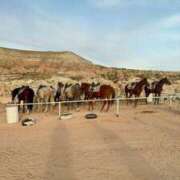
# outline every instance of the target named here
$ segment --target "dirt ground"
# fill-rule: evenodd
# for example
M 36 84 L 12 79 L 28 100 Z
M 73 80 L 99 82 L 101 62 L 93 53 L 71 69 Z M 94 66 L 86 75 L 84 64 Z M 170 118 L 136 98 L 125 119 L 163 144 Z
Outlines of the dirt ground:
M 85 111 L 78 112 L 73 114 L 73 118 L 68 120 L 58 120 L 56 113 L 43 113 L 30 115 L 37 118 L 37 124 L 30 127 L 23 127 L 19 124 L 14 124 L 8 125 L 4 123 L 0 123 L 0 180 L 84 180 L 180 180 L 180 114 L 168 110 L 161 106 L 141 105 L 136 108 L 124 106 L 120 108 L 120 115 L 117 119 L 113 112 L 107 113 L 98 113 L 98 118 L 93 120 L 86 120 L 84 117 Z

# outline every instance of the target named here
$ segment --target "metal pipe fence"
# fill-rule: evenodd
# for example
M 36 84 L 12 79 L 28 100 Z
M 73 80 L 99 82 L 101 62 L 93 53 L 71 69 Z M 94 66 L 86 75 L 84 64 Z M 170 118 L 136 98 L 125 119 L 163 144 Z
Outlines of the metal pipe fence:
M 117 98 L 111 99 L 100 99 L 84 100 L 80 100 L 66 101 L 54 102 L 50 102 L 32 103 L 25 103 L 23 104 L 24 106 L 31 105 L 58 105 L 58 115 L 59 119 L 61 119 L 62 105 L 71 103 L 86 103 L 93 102 L 91 103 L 99 102 L 112 101 L 116 102 L 115 104 L 116 108 L 115 108 L 116 113 L 115 113 L 118 118 L 120 111 L 120 102 L 124 102 L 131 101 L 140 100 L 149 101 L 147 97 L 134 97 L 130 98 L 118 97 Z M 165 95 L 167 96 L 156 97 L 152 97 L 152 102 L 153 104 L 154 100 L 159 99 L 159 101 L 163 102 L 167 101 L 170 107 L 172 107 L 174 102 L 177 101 L 178 101 L 178 108 L 180 108 L 180 95 Z M 21 106 L 22 104 L 5 104 L 8 106 Z

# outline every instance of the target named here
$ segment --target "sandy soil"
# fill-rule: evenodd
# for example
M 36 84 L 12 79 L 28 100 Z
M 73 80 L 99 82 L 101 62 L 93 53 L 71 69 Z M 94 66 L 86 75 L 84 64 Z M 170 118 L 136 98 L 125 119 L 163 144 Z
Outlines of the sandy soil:
M 80 112 L 73 114 L 73 118 L 68 120 L 58 120 L 56 113 L 33 114 L 32 116 L 38 119 L 37 124 L 31 127 L 23 127 L 19 124 L 14 124 L 10 125 L 4 124 L 0 124 L 0 180 L 57 180 L 180 180 L 180 114 L 166 110 L 157 106 L 139 106 L 135 109 L 131 107 L 121 107 L 119 119 L 112 112 L 99 114 L 97 120 L 87 120 L 83 117 L 86 112 Z

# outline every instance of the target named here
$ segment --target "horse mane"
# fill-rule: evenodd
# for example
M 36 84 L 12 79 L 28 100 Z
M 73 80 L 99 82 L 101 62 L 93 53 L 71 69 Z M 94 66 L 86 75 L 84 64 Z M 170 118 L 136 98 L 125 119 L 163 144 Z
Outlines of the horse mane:
M 143 78 L 143 79 L 135 84 L 135 88 L 133 89 L 136 89 L 140 87 L 141 86 L 143 86 L 141 85 L 145 82 L 143 81 L 147 81 L 147 78 Z
M 70 83 L 66 83 L 65 85 L 65 89 L 70 87 L 71 85 L 72 87 L 72 83 L 68 84 Z
M 161 78 L 163 79 L 160 79 L 158 83 L 162 83 L 166 78 Z
M 48 86 L 45 85 L 39 85 L 38 90 L 39 90 L 43 88 Z

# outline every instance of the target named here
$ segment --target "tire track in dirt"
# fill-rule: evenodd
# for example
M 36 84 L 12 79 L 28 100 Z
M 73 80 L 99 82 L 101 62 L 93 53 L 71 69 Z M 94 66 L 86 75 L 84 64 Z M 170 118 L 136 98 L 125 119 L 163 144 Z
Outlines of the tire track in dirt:
M 115 163 L 120 164 L 118 163 L 123 163 L 128 169 L 131 174 L 132 174 L 133 178 L 133 179 L 142 180 L 154 180 L 165 179 L 164 177 L 160 176 L 158 172 L 152 167 L 150 165 L 143 157 L 139 152 L 133 149 L 129 146 L 125 142 L 120 136 L 120 135 L 115 134 L 114 132 L 103 125 L 98 123 L 93 124 L 93 125 L 96 130 L 101 136 L 104 142 L 107 146 L 108 150 L 112 152 L 112 157 L 114 156 Z M 112 148 L 111 143 L 113 142 L 107 142 L 106 137 L 108 140 L 108 137 L 111 137 L 112 140 L 116 142 L 119 142 L 114 150 L 114 148 Z
M 48 156 L 48 159 L 46 167 L 46 172 L 44 178 L 44 180 L 50 180 L 48 179 L 59 180 L 76 180 L 76 178 L 74 170 L 72 166 L 73 161 L 72 157 L 71 144 L 68 131 L 66 125 L 63 123 L 58 123 L 56 129 L 55 127 L 51 138 L 52 139 L 51 144 L 51 148 L 50 152 Z
M 173 116 L 174 112 L 171 112 L 171 115 L 162 112 L 159 114 L 154 114 L 150 117 L 147 115 L 142 116 L 138 114 L 135 117 L 136 123 L 144 125 L 146 127 L 150 128 L 153 133 L 156 134 L 154 141 L 154 146 L 156 143 L 159 149 L 159 152 L 156 152 L 156 157 L 159 153 L 159 157 L 162 161 L 166 162 L 168 158 L 168 163 L 166 166 L 166 172 L 164 168 L 164 174 L 168 175 L 169 173 L 171 174 L 175 174 L 178 176 L 174 178 L 177 179 L 180 175 L 179 171 L 180 169 L 179 167 L 180 163 L 179 163 L 174 159 L 179 159 L 180 157 L 180 150 L 179 152 L 180 146 L 180 139 L 176 138 L 180 136 L 180 127 L 175 125 L 178 123 L 179 124 L 177 116 L 172 122 L 170 116 L 174 117 Z M 151 154 L 151 156 L 155 156 L 155 152 Z
M 70 125 L 71 128 L 67 128 L 70 134 L 70 138 L 73 143 L 72 148 L 72 154 L 74 162 L 73 163 L 73 167 L 76 172 L 76 177 L 80 180 L 84 177 L 89 180 L 94 180 L 99 179 L 108 180 L 112 179 L 115 180 L 119 180 L 120 178 L 124 180 L 128 180 L 133 179 L 132 175 L 128 172 L 128 168 L 125 163 L 119 163 L 116 159 L 117 157 L 113 155 L 113 150 L 109 148 L 102 137 L 101 133 L 98 132 L 94 125 L 97 122 L 93 121 L 91 121 L 84 124 L 83 128 L 81 125 L 76 128 L 71 129 L 73 125 Z

